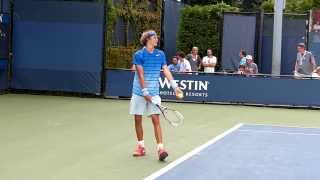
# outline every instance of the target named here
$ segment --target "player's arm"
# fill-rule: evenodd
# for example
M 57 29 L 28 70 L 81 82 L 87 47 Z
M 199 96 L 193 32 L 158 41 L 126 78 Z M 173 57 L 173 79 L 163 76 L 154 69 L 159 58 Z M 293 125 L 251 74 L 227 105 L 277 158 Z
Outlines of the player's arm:
M 139 83 L 141 87 L 141 89 L 143 89 L 147 86 L 145 86 L 144 75 L 144 70 L 142 66 L 140 65 L 136 65 L 135 68 L 136 66 L 136 70 L 138 75 Z
M 175 82 L 173 77 L 170 71 L 169 70 L 167 65 L 163 65 L 163 71 L 164 75 L 168 80 L 169 81 L 171 86 L 174 90 L 177 95 L 180 94 L 182 94 L 182 92 L 180 88 L 178 86 L 176 82 Z
M 151 102 L 152 101 L 152 97 L 150 96 L 147 88 L 146 87 L 144 77 L 144 70 L 142 66 L 140 65 L 135 65 L 137 74 L 138 74 L 139 83 L 141 87 L 143 95 L 147 101 Z

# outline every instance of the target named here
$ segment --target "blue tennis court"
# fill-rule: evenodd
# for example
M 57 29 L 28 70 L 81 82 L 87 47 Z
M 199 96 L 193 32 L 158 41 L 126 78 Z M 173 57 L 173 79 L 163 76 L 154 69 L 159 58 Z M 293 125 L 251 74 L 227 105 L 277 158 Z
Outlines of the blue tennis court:
M 213 139 L 163 168 L 146 178 L 146 180 L 154 179 L 161 180 L 191 179 L 194 180 L 237 180 L 241 179 L 250 180 L 283 180 L 320 179 L 320 173 L 319 169 L 320 163 L 320 129 L 314 128 L 283 127 L 279 126 L 255 125 L 249 125 L 239 124 L 217 137 Z

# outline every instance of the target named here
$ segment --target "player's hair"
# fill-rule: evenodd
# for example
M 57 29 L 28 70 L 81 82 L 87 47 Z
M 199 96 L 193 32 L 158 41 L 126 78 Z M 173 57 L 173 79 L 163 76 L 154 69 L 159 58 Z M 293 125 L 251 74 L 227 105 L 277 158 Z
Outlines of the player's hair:
M 143 32 L 141 36 L 140 41 L 141 45 L 145 46 L 147 43 L 147 41 L 151 38 L 149 37 L 155 36 L 157 35 L 155 31 L 153 30 L 148 30 L 144 32 Z
M 178 56 L 182 58 L 185 58 L 185 53 L 181 51 L 180 51 L 176 53 L 176 56 Z

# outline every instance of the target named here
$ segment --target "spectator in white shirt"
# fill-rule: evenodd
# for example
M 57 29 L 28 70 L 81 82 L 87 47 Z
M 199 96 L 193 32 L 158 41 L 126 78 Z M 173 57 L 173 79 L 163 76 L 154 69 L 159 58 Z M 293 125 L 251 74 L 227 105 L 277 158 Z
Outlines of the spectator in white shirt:
M 202 64 L 204 68 L 204 72 L 207 73 L 213 73 L 215 72 L 215 68 L 217 61 L 217 59 L 214 55 L 213 57 L 212 49 L 207 49 L 207 56 L 205 56 L 202 60 Z
M 313 31 L 316 32 L 320 32 L 320 23 L 318 20 L 313 26 Z
M 186 72 L 190 72 L 192 71 L 191 68 L 189 61 L 185 59 L 185 54 L 182 52 L 178 52 L 176 56 L 177 56 L 180 66 L 180 68 L 179 72 L 185 73 Z

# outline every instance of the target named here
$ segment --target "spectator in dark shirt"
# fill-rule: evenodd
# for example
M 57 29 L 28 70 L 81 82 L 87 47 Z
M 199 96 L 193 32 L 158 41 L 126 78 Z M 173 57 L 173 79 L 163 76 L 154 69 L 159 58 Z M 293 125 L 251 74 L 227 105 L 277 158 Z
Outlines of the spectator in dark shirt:
M 192 54 L 189 54 L 186 58 L 189 62 L 191 66 L 191 70 L 195 72 L 199 71 L 199 70 L 201 67 L 201 58 L 198 54 L 198 47 L 193 47 L 191 53 Z

